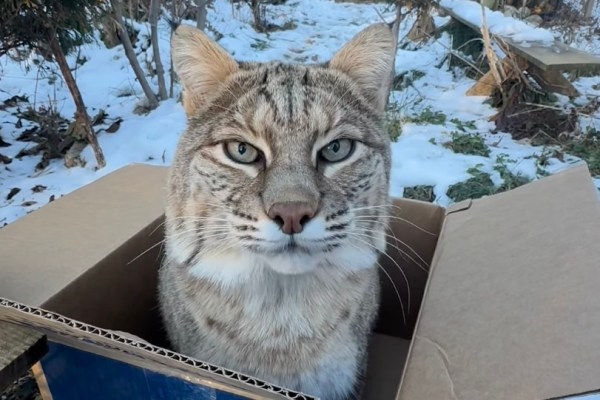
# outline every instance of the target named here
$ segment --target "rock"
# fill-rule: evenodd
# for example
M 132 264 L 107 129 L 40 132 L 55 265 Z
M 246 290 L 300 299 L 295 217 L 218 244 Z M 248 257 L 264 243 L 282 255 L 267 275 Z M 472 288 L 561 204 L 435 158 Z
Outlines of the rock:
M 532 25 L 536 27 L 540 26 L 543 22 L 543 18 L 538 15 L 531 15 L 525 19 L 525 22 Z
M 522 19 L 524 19 L 530 16 L 531 14 L 531 10 L 527 7 L 521 7 L 518 9 L 519 17 Z
M 497 0 L 480 0 L 481 4 L 488 8 L 492 10 L 495 10 L 497 6 Z
M 516 7 L 511 6 L 509 5 L 505 5 L 504 7 L 503 14 L 508 17 L 513 17 L 513 18 L 517 17 L 519 13 Z

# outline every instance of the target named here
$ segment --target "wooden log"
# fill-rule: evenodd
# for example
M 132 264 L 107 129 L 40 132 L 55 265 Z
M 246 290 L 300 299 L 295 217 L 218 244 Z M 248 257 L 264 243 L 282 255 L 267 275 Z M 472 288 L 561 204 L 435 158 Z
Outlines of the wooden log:
M 48 350 L 47 339 L 45 335 L 34 330 L 5 322 L 0 321 L 0 393 L 16 380 L 22 376 L 36 363 L 46 354 Z
M 579 96 L 579 93 L 573 85 L 564 77 L 560 71 L 556 70 L 543 70 L 532 64 L 527 71 L 529 74 L 545 91 L 559 93 L 571 97 Z

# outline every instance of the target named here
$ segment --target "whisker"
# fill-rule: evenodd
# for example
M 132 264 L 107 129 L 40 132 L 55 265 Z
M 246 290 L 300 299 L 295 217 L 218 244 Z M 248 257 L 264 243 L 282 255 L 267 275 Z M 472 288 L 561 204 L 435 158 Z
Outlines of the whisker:
M 387 252 L 383 252 L 378 249 L 373 245 L 364 240 L 359 237 L 355 236 L 355 233 L 349 233 L 354 239 L 359 241 L 373 249 L 377 252 L 386 256 L 389 260 L 393 262 L 401 273 L 404 279 L 407 286 L 407 293 L 408 297 L 407 302 L 407 312 L 410 312 L 410 301 L 411 297 L 410 290 L 410 285 L 407 277 L 405 273 L 396 260 L 393 259 Z
M 199 221 L 206 220 L 225 221 L 230 221 L 226 218 L 208 217 L 206 217 L 205 217 L 183 216 L 185 217 L 173 217 L 170 219 L 175 220 L 179 220 L 184 219 L 182 220 Z
M 182 235 L 192 233 L 198 230 L 194 228 L 173 234 L 169 235 L 165 235 L 165 238 L 159 241 L 148 248 L 132 259 L 132 260 L 128 261 L 126 265 L 129 265 L 137 260 L 158 246 L 163 245 L 167 240 L 174 239 Z M 230 230 L 223 230 L 223 232 L 220 232 L 219 235 L 226 234 Z M 212 230 L 208 232 L 211 233 L 218 231 Z M 203 236 L 203 240 L 208 237 Z M 208 236 L 211 237 L 213 236 Z
M 383 232 L 386 237 L 394 239 L 396 242 L 401 244 L 404 246 L 414 254 L 422 264 L 422 265 L 416 260 L 403 250 L 397 246 L 393 244 L 388 242 L 389 245 L 396 249 L 403 254 L 405 254 L 411 261 L 419 266 L 423 271 L 428 272 L 428 270 L 424 267 L 429 267 L 429 263 L 422 258 L 419 253 L 410 246 L 405 242 L 398 238 L 392 230 L 392 235 L 388 234 L 389 233 Z M 365 232 L 379 233 L 381 232 L 363 227 L 359 227 Z M 386 225 L 380 221 L 371 221 L 373 222 L 377 222 L 383 225 Z
M 425 233 L 432 236 L 438 236 L 437 234 L 429 231 L 425 229 L 406 219 L 393 215 L 380 215 L 374 216 L 362 215 L 358 215 L 353 218 L 353 219 L 358 220 L 358 219 L 371 218 L 379 218 L 383 217 L 398 220 L 408 224 Z
M 374 262 L 376 263 L 380 270 L 382 270 L 389 280 L 396 294 L 400 304 L 403 320 L 405 325 L 407 323 L 405 310 L 404 309 L 404 305 L 398 289 L 395 283 L 387 271 L 381 265 L 378 261 Z M 360 251 L 364 250 L 360 248 L 359 247 L 354 245 L 355 244 L 351 244 L 349 245 Z M 410 294 L 409 296 L 409 301 L 410 299 Z M 379 253 L 379 251 L 376 252 Z
M 394 290 L 399 300 L 404 324 L 406 325 L 407 321 L 403 303 L 398 289 L 393 280 L 389 274 L 381 264 L 377 261 L 376 263 L 380 269 L 381 270 L 383 271 L 388 278 L 391 283 Z M 408 300 L 408 305 L 410 300 L 410 295 L 409 293 Z M 410 312 L 410 310 L 407 311 Z
M 170 234 L 165 235 L 166 240 L 167 239 L 174 239 L 187 234 L 196 233 L 197 233 L 199 237 L 201 233 L 210 233 L 214 231 L 218 231 L 229 232 L 230 230 L 222 226 L 216 226 L 212 227 L 208 227 L 208 229 L 197 228 L 195 227 L 180 231 Z M 218 228 L 223 228 L 221 229 L 216 229 Z
M 414 258 L 404 250 L 397 246 L 389 242 L 386 243 L 398 251 L 401 255 L 406 257 L 420 269 L 428 274 L 428 270 L 422 265 Z M 409 248 L 412 252 L 416 254 L 420 261 L 427 265 L 423 259 L 411 248 L 403 242 L 400 242 Z M 366 237 L 371 237 L 373 236 L 365 234 L 354 232 L 351 234 L 357 234 Z M 363 229 L 366 232 L 370 232 L 379 233 L 373 230 Z M 390 235 L 385 235 L 389 237 L 394 238 Z
M 227 241 L 220 241 L 218 246 L 210 245 L 212 246 L 201 246 L 200 250 L 195 254 L 191 260 L 192 261 L 196 260 L 198 257 L 202 258 L 207 254 L 214 251 L 216 249 L 224 249 L 219 254 L 230 249 L 232 249 L 235 247 L 228 244 Z M 227 238 L 229 231 L 224 231 L 201 237 L 205 240 L 213 238 Z M 167 263 L 173 261 L 173 259 L 167 259 Z
M 126 265 L 129 265 L 145 255 L 146 254 L 158 246 L 160 246 L 165 241 L 164 239 L 151 246 L 147 249 L 134 258 L 128 262 L 127 263 Z

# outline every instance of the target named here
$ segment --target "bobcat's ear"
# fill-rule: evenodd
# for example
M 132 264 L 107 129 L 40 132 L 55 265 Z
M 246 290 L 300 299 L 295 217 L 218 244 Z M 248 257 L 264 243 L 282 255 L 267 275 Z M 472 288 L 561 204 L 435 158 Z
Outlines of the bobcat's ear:
M 183 104 L 188 117 L 195 115 L 202 106 L 206 104 L 217 91 L 222 83 L 233 73 L 238 70 L 238 65 L 235 61 L 226 51 L 197 28 L 185 25 L 180 25 L 173 34 L 171 41 L 171 54 L 175 71 L 180 78 L 183 88 Z
M 372 24 L 360 32 L 335 54 L 329 63 L 329 67 L 343 72 L 350 76 L 359 87 L 365 97 L 374 104 L 379 111 L 383 111 L 387 103 L 392 76 L 396 51 L 396 40 L 391 28 L 384 23 Z

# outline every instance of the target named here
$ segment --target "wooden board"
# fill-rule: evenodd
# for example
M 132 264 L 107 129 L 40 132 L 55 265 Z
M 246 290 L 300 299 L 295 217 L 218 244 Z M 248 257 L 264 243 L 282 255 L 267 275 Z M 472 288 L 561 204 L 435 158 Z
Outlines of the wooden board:
M 595 67 L 600 69 L 600 58 L 593 55 L 574 48 L 557 41 L 550 45 L 533 44 L 528 47 L 510 40 L 504 39 L 514 52 L 529 61 L 534 65 L 544 71 L 556 70 L 567 71 L 583 68 Z
M 596 68 L 600 69 L 600 58 L 557 41 L 551 44 L 533 43 L 526 45 L 519 43 L 507 38 L 499 36 L 516 54 L 524 58 L 532 64 L 544 71 L 549 70 L 558 70 L 565 71 L 583 68 Z M 451 9 L 439 5 L 437 6 L 453 18 L 474 30 L 480 32 L 481 28 L 457 14 Z
M 48 349 L 46 335 L 31 329 L 0 321 L 0 393 L 17 379 L 23 375 L 37 362 L 47 353 Z

